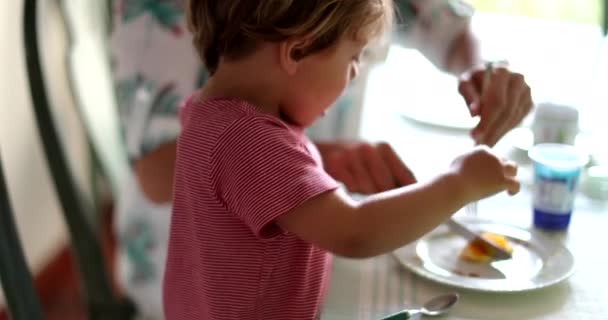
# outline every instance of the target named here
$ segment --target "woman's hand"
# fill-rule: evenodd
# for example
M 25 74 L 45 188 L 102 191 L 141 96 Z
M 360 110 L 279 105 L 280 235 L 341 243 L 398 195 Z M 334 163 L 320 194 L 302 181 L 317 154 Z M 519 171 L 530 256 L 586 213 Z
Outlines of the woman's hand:
M 478 125 L 471 133 L 477 144 L 492 146 L 510 130 L 519 124 L 532 108 L 533 104 L 530 87 L 526 82 L 523 75 L 511 71 L 505 67 L 497 67 L 492 69 L 490 74 L 486 75 L 486 68 L 476 67 L 462 75 L 459 84 L 459 91 L 464 98 L 472 116 L 480 116 L 480 121 Z
M 389 190 L 399 187 L 411 184 L 416 182 L 415 177 L 409 169 L 400 159 L 390 145 L 385 143 L 373 144 L 358 142 L 337 142 L 335 143 L 319 143 L 317 144 L 322 156 L 325 170 L 335 179 L 343 183 L 350 192 L 365 194 L 371 194 Z

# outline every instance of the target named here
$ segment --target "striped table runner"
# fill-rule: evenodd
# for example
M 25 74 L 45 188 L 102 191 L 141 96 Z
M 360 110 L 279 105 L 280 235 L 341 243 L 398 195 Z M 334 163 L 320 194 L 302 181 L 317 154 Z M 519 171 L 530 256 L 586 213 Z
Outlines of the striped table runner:
M 403 309 L 418 306 L 419 301 L 424 301 L 426 294 L 418 289 L 418 282 L 424 281 L 403 268 L 391 255 L 384 255 L 376 258 L 364 260 L 352 260 L 340 258 L 334 258 L 334 262 L 331 285 L 326 301 L 322 319 L 335 320 L 374 320 Z

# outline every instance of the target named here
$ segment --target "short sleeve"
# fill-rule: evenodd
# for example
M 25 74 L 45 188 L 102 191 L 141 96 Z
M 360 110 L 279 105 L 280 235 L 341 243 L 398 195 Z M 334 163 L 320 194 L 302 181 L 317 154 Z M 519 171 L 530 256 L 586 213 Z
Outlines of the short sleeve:
M 291 211 L 308 200 L 321 194 L 338 188 L 338 184 L 323 170 L 320 159 L 315 159 L 314 153 L 307 148 L 308 141 L 302 133 L 295 132 L 285 125 L 264 117 L 245 117 L 238 120 L 225 130 L 219 140 L 212 157 L 216 186 L 219 196 L 230 212 L 238 216 L 252 231 L 258 238 L 271 238 L 282 234 L 282 230 L 276 225 L 275 220 L 282 215 Z
M 439 68 L 443 68 L 450 47 L 455 39 L 469 28 L 471 18 L 474 12 L 473 7 L 461 0 L 395 0 L 395 5 L 397 13 L 396 34 L 396 41 L 407 47 L 411 47 L 417 49 L 434 64 Z

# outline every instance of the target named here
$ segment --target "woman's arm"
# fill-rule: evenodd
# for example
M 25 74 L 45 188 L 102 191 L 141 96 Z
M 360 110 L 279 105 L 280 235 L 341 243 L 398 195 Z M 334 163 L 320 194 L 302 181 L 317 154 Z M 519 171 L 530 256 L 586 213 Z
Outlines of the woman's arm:
M 135 161 L 133 165 L 135 173 L 141 189 L 146 197 L 151 201 L 158 204 L 167 203 L 172 202 L 173 182 L 174 168 L 176 157 L 176 142 L 172 142 L 160 146 L 150 153 Z
M 454 40 L 449 48 L 444 66 L 444 71 L 448 72 L 453 75 L 458 76 L 476 66 L 481 65 L 482 61 L 479 47 L 479 43 L 469 26 L 467 29 Z
M 471 31 L 470 20 L 473 14 L 473 8 L 465 2 L 458 0 L 394 0 L 397 12 L 397 41 L 408 47 L 416 48 L 440 69 L 457 76 L 481 62 L 478 41 Z

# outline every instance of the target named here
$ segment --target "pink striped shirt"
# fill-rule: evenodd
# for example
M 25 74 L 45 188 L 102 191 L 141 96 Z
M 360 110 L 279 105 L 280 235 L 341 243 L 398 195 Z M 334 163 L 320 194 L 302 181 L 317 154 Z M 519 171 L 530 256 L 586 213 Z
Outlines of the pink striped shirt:
M 214 99 L 196 103 L 192 98 L 184 106 L 181 116 L 183 129 L 178 142 L 173 211 L 164 286 L 164 305 L 166 318 L 170 320 L 201 319 L 243 320 L 312 319 L 318 317 L 321 303 L 325 293 L 330 259 L 327 253 L 279 227 L 275 222 L 277 218 L 317 195 L 337 188 L 337 183 L 323 170 L 319 152 L 302 132 L 271 116 L 260 113 L 255 107 L 243 101 L 234 99 Z

